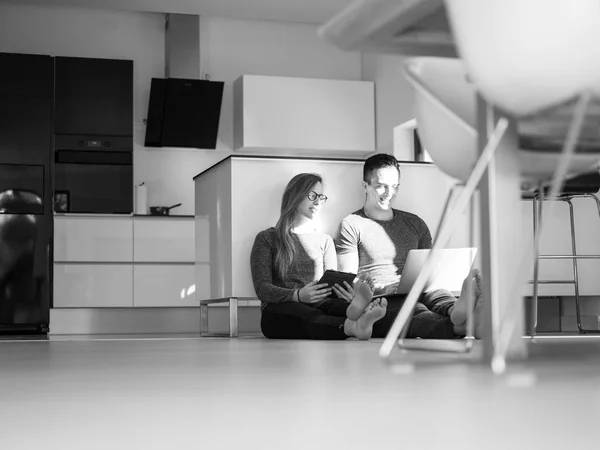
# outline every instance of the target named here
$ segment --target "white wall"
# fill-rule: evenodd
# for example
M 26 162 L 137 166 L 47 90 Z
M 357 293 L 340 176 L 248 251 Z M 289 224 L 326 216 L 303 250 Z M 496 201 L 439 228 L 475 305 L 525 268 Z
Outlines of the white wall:
M 28 6 L 0 3 L 0 51 L 47 54 L 54 56 L 68 56 L 134 59 L 135 85 L 135 118 L 134 183 L 147 182 L 150 205 L 162 205 L 183 202 L 183 207 L 173 211 L 182 214 L 194 214 L 194 191 L 192 177 L 230 154 L 233 146 L 233 113 L 232 82 L 242 74 L 252 74 L 361 80 L 361 54 L 340 51 L 318 38 L 315 25 L 213 18 L 202 18 L 202 70 L 209 73 L 212 80 L 226 81 L 217 150 L 143 148 L 145 129 L 142 121 L 146 116 L 151 77 L 164 77 L 164 18 L 163 14 L 105 11 L 83 8 Z
M 393 129 L 394 127 L 415 117 L 413 102 L 414 97 L 412 88 L 404 76 L 402 63 L 407 58 L 401 55 L 365 53 L 362 60 L 363 80 L 376 82 L 376 121 L 377 152 L 394 154 L 400 160 L 410 161 L 414 160 L 413 148 L 408 146 L 394 150 Z
M 152 196 L 164 203 L 185 202 L 179 213 L 193 214 L 193 192 L 192 177 L 232 153 L 233 144 L 233 83 L 241 74 L 248 74 L 361 80 L 361 63 L 360 54 L 339 51 L 317 37 L 317 26 L 266 21 L 253 21 L 218 18 L 203 18 L 201 22 L 201 71 L 210 75 L 210 79 L 225 82 L 217 146 L 216 150 L 152 149 L 140 149 L 136 158 L 135 183 L 145 181 L 149 186 L 149 196 L 152 203 Z M 163 177 L 163 173 L 173 174 L 172 179 Z

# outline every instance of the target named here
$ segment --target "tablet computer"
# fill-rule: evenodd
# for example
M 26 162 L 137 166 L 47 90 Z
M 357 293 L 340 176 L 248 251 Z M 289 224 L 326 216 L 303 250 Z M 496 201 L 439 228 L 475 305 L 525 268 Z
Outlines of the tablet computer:
M 335 284 L 339 284 L 340 286 L 345 287 L 343 282 L 346 281 L 352 286 L 357 274 L 352 273 L 344 272 L 333 270 L 327 270 L 320 279 L 317 284 L 321 284 L 326 283 L 331 287 Z M 330 297 L 331 298 L 339 298 L 334 291 L 332 291 Z

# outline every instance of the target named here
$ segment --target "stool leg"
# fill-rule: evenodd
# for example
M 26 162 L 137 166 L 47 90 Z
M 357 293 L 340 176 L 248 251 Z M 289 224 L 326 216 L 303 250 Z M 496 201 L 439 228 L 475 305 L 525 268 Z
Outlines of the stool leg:
M 585 331 L 582 326 L 581 321 L 580 301 L 579 292 L 578 267 L 577 258 L 573 258 L 573 269 L 574 281 L 575 301 L 576 309 L 577 325 L 580 333 L 584 333 Z M 573 205 L 570 197 L 565 199 L 569 206 L 570 222 L 571 237 L 572 255 L 575 256 L 577 255 L 575 232 L 574 215 Z
M 201 336 L 203 336 L 208 333 L 208 305 L 204 304 L 200 304 L 200 332 Z
M 583 195 L 586 197 L 590 197 L 594 199 L 596 203 L 597 208 L 599 216 L 600 218 L 600 199 L 594 194 L 587 194 Z
M 536 335 L 538 314 L 538 300 L 539 278 L 539 258 L 540 226 L 543 197 L 543 187 L 540 185 L 540 195 L 533 198 L 533 222 L 534 244 L 534 256 L 533 291 L 531 310 L 531 331 L 530 333 L 532 338 Z
M 229 323 L 230 331 L 230 337 L 238 337 L 238 298 L 229 298 L 229 313 L 230 325 Z

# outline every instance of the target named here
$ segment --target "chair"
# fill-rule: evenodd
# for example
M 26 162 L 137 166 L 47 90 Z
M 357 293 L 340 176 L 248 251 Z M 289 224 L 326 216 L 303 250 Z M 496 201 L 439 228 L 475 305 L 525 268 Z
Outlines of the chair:
M 442 171 L 464 183 L 469 181 L 478 162 L 477 93 L 475 86 L 468 81 L 465 66 L 461 60 L 446 58 L 421 57 L 408 59 L 405 64 L 406 77 L 415 89 L 415 112 L 421 140 L 434 162 Z M 521 170 L 521 181 L 524 188 L 549 185 L 553 177 L 561 155 L 554 146 L 550 151 L 542 151 L 538 148 L 533 149 L 521 148 L 518 154 L 519 163 Z M 589 153 L 577 153 L 572 156 L 566 168 L 567 177 L 571 178 L 580 173 L 586 172 L 598 166 L 599 154 Z M 521 119 L 518 125 L 519 130 L 531 130 L 538 119 L 534 117 Z M 516 134 L 517 127 L 513 127 L 505 132 L 511 134 Z M 389 352 L 389 347 L 382 349 L 382 354 Z M 405 323 L 396 329 L 406 329 Z M 513 136 L 513 141 L 518 141 L 518 136 Z M 536 142 L 531 140 L 525 142 Z
M 420 138 L 435 164 L 444 172 L 462 182 L 467 181 L 478 159 L 476 122 L 477 118 L 477 92 L 474 85 L 468 81 L 465 64 L 460 59 L 427 57 L 409 59 L 405 63 L 405 76 L 415 90 L 415 113 L 417 120 Z M 541 182 L 548 186 L 561 155 L 557 152 L 543 152 L 538 149 L 521 148 L 519 155 L 523 188 L 537 188 Z M 574 155 L 568 169 L 568 176 L 572 177 L 578 174 L 588 172 L 598 166 L 599 154 L 581 153 Z M 522 121 L 524 127 L 528 127 L 530 121 L 526 120 Z
M 446 9 L 459 55 L 464 61 L 471 79 L 479 92 L 487 101 L 513 117 L 524 117 L 569 101 L 588 89 L 596 97 L 600 96 L 600 47 L 589 44 L 600 42 L 600 3 L 596 0 L 579 0 L 575 2 L 536 0 L 489 0 L 485 1 L 445 0 Z
M 569 207 L 571 255 L 540 255 L 539 247 L 542 206 L 547 197 L 547 189 L 537 189 L 523 194 L 522 199 L 527 200 L 532 200 L 533 212 L 534 258 L 533 289 L 531 312 L 531 337 L 535 336 L 537 329 L 539 284 L 573 284 L 576 310 L 576 321 L 578 329 L 582 333 L 598 332 L 600 330 L 586 329 L 582 326 L 581 314 L 578 263 L 578 259 L 600 259 L 600 255 L 577 255 L 577 249 L 575 231 L 575 218 L 572 200 L 579 198 L 588 198 L 594 200 L 600 219 L 600 200 L 596 194 L 600 189 L 600 173 L 596 171 L 578 176 L 567 181 L 561 193 L 553 200 L 565 202 Z M 558 260 L 568 258 L 572 259 L 573 275 L 573 280 L 539 280 L 539 268 L 540 260 Z
M 574 175 L 595 169 L 574 170 L 568 164 L 581 153 L 598 154 L 600 150 L 598 131 L 600 88 L 600 48 L 588 44 L 600 40 L 600 4 L 595 0 L 582 0 L 574 3 L 545 1 L 495 0 L 476 2 L 461 0 L 444 0 L 458 54 L 463 60 L 481 101 L 491 106 L 513 125 L 518 124 L 521 148 L 548 152 L 554 150 L 560 159 L 550 188 L 550 197 L 554 198 L 560 193 L 563 182 Z M 503 341 L 515 324 L 504 321 L 497 336 Z M 516 145 L 512 150 L 506 147 L 501 159 L 508 162 L 516 153 Z M 515 182 L 514 166 L 505 171 L 495 171 Z M 494 356 L 504 360 L 502 345 L 494 346 Z M 516 304 L 504 309 L 507 315 L 517 316 Z M 500 297 L 492 295 L 492 309 L 501 305 Z M 487 134 L 486 123 L 478 119 L 478 130 Z M 509 262 L 502 258 L 497 265 L 507 270 Z M 486 216 L 495 208 L 486 203 Z M 506 243 L 496 239 L 495 244 L 498 248 Z M 520 283 L 522 274 L 515 277 Z M 492 185 L 486 180 L 486 188 Z

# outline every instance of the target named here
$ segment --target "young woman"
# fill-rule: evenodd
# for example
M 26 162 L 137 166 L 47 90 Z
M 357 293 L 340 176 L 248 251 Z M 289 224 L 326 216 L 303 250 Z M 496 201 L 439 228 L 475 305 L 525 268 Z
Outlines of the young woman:
M 357 281 L 353 287 L 346 282 L 344 286 L 336 285 L 332 288 L 339 298 L 331 299 L 332 289 L 325 284 L 316 284 L 326 270 L 337 268 L 335 248 L 331 237 L 315 230 L 313 220 L 328 197 L 324 195 L 322 177 L 316 174 L 301 173 L 290 180 L 283 193 L 280 218 L 275 226 L 262 231 L 256 236 L 251 253 L 251 268 L 254 287 L 262 306 L 261 329 L 265 337 L 276 339 L 345 339 L 349 336 L 367 340 L 371 337 L 373 324 L 385 315 L 387 302 L 384 298 L 371 302 L 372 293 L 367 284 Z

